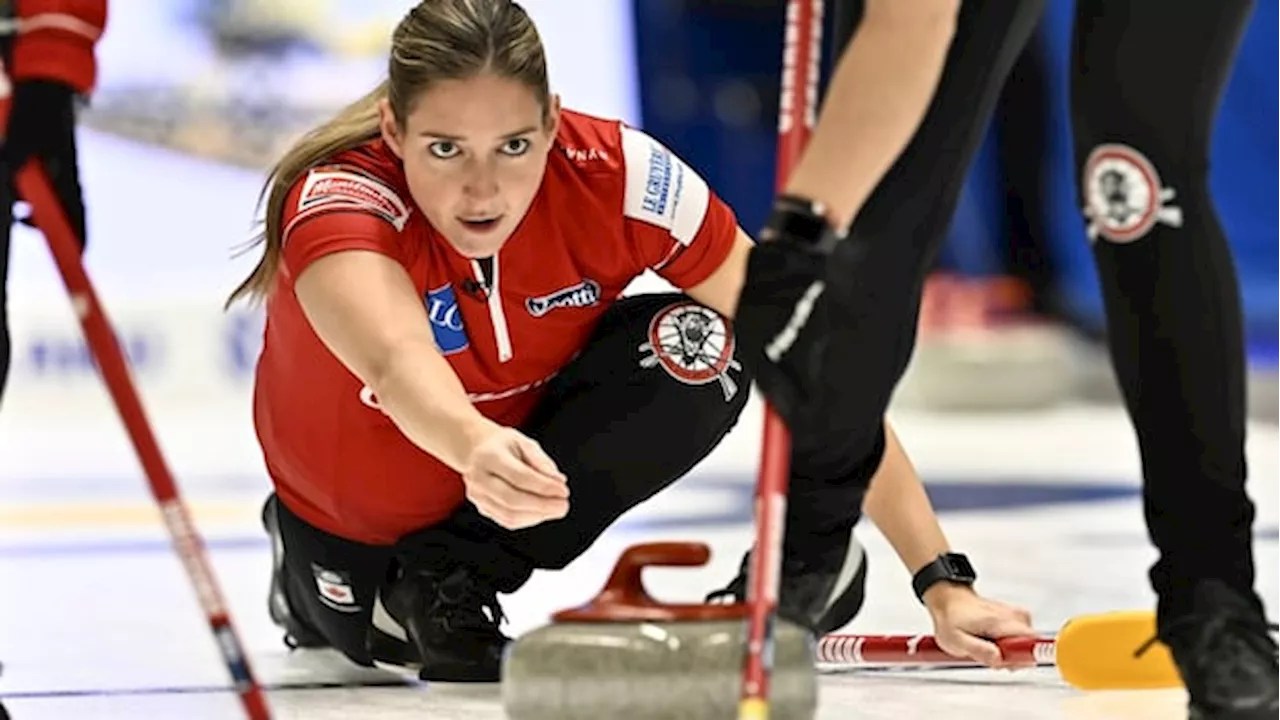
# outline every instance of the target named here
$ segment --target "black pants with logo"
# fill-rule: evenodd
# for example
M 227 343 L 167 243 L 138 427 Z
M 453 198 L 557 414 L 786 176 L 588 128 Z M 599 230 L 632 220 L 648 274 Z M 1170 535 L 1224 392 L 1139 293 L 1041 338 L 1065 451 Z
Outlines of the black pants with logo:
M 1106 309 L 1110 352 L 1139 443 L 1144 477 L 1144 509 L 1150 535 L 1161 556 L 1149 572 L 1164 620 L 1188 612 L 1191 586 L 1202 578 L 1220 578 L 1247 597 L 1253 596 L 1254 574 L 1252 526 L 1256 509 L 1245 491 L 1245 369 L 1241 301 L 1231 249 L 1219 223 L 1208 186 L 1209 156 L 1216 112 L 1253 5 L 1253 0 L 1171 3 L 1154 0 L 1080 0 L 1073 47 L 1072 117 L 1078 178 Z
M 1150 573 L 1165 618 L 1185 612 L 1189 587 L 1202 578 L 1218 578 L 1251 596 L 1254 577 L 1251 530 L 1254 508 L 1245 492 L 1243 335 L 1239 292 L 1230 249 L 1222 233 L 1207 186 L 1208 159 L 1214 116 L 1252 7 L 1252 0 L 1173 3 L 1162 0 L 1077 0 L 1073 42 L 1071 100 L 1077 179 L 1091 242 L 1105 298 L 1110 350 L 1142 451 L 1146 520 L 1161 557 Z M 1042 15 L 1044 0 L 984 0 L 964 3 L 940 85 L 920 130 L 856 218 L 849 241 L 836 252 L 828 285 L 845 303 L 851 319 L 849 335 L 833 340 L 851 360 L 846 376 L 832 381 L 850 411 L 826 438 L 819 428 L 800 436 L 814 444 L 828 475 L 857 457 L 875 456 L 874 438 L 893 390 L 911 358 L 923 281 L 942 243 L 962 185 L 1010 69 Z
M 749 396 L 751 378 L 734 357 L 734 341 L 721 316 L 681 295 L 663 294 L 622 298 L 606 313 L 586 350 L 549 383 L 546 397 L 522 429 L 546 450 L 570 480 L 570 513 L 563 519 L 516 531 L 500 528 L 467 503 L 444 522 L 406 536 L 394 547 L 374 547 L 336 537 L 310 526 L 282 506 L 281 523 L 290 598 L 296 612 L 355 662 L 369 664 L 368 638 L 374 601 L 392 566 L 446 570 L 463 563 L 501 592 L 513 592 L 537 569 L 560 569 L 587 550 L 605 529 L 624 514 L 679 479 L 710 453 L 735 424 Z

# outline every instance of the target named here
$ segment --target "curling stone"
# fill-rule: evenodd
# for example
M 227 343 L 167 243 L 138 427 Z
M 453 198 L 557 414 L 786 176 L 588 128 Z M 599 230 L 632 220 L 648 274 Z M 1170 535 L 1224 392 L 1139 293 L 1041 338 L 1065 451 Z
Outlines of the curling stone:
M 551 624 L 524 635 L 506 649 L 501 687 L 505 710 L 511 720 L 600 720 L 608 717 L 631 720 L 686 720 L 736 717 L 746 643 L 747 605 L 663 604 L 650 597 L 642 585 L 641 572 L 645 566 L 702 566 L 711 555 L 706 545 L 687 543 L 657 543 L 633 546 L 625 551 L 601 593 L 586 605 L 556 613 Z M 770 717 L 775 720 L 811 720 L 816 712 L 817 686 L 814 639 L 806 629 L 780 619 L 776 623 L 770 691 Z

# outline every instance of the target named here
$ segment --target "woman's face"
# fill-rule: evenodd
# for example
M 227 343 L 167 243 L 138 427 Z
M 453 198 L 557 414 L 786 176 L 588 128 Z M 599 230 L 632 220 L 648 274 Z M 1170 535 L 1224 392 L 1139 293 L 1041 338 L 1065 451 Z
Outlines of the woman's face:
M 483 258 L 495 255 L 521 222 L 540 186 L 559 121 L 559 100 L 552 97 L 551 113 L 546 116 L 536 94 L 518 81 L 488 73 L 469 78 L 437 82 L 417 98 L 400 129 L 385 99 L 382 105 L 381 133 L 395 153 L 401 158 L 411 195 L 432 226 L 443 235 L 458 252 L 469 258 Z

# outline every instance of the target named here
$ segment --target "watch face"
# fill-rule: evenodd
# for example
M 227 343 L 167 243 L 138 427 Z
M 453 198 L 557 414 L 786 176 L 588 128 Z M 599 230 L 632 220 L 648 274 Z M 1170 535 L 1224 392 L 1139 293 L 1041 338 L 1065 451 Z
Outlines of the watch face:
M 951 579 L 973 582 L 976 578 L 976 573 L 966 556 L 959 554 L 948 554 L 944 556 L 944 561 Z

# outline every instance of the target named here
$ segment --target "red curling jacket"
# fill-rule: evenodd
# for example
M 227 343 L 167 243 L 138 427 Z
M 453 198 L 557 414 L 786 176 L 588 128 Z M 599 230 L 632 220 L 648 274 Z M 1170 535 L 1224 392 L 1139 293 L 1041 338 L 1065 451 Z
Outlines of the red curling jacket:
M 10 4 L 9 11 L 14 14 L 9 18 L 8 33 L 12 39 L 11 53 L 7 59 L 6 75 L 11 82 L 29 79 L 46 79 L 64 82 L 83 94 L 89 93 L 96 83 L 96 65 L 94 49 L 106 25 L 107 0 L 14 0 L 13 4 L 0 2 L 0 7 Z
M 0 45 L 4 51 L 0 64 L 0 134 L 4 129 L 10 109 L 13 82 L 37 79 L 57 81 L 72 86 L 79 94 L 87 94 L 94 88 L 97 78 L 97 66 L 94 50 L 106 24 L 107 0 L 0 0 Z

